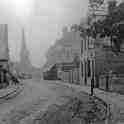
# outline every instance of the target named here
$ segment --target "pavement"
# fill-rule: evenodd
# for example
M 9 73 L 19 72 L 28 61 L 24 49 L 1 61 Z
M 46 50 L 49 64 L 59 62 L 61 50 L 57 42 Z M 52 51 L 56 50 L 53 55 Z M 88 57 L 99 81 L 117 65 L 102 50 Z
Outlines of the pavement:
M 2 101 L 11 98 L 15 96 L 21 91 L 21 87 L 22 85 L 19 84 L 19 85 L 11 85 L 6 88 L 4 88 L 0 90 L 0 101 Z M 1 102 L 0 103 L 1 103 Z
M 1 98 L 7 95 L 8 94 L 9 94 L 14 91 L 17 87 L 16 85 L 12 85 L 6 88 L 1 89 L 0 92 L 0 98 Z
M 113 121 L 110 123 L 115 124 L 124 124 L 124 95 L 121 95 L 117 93 L 113 92 L 108 92 L 95 88 L 94 89 L 94 96 L 98 97 L 99 98 L 105 102 L 108 106 L 110 111 L 109 114 L 109 118 Z M 72 88 L 76 89 L 78 92 L 82 91 L 87 93 L 89 94 L 91 93 L 90 89 L 92 88 L 85 86 L 83 86 L 72 84 L 61 82 L 56 81 L 56 83 L 61 83 L 61 85 L 65 85 Z

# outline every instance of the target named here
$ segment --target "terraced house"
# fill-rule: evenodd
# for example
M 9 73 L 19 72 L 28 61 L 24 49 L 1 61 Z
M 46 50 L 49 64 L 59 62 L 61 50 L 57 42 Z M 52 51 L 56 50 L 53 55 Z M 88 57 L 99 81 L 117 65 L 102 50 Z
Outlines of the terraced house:
M 82 63 L 82 74 L 85 85 L 91 85 L 91 79 L 93 79 L 95 83 L 95 87 L 98 87 L 104 89 L 110 89 L 112 90 L 114 86 L 111 84 L 113 81 L 108 80 L 107 76 L 112 78 L 114 76 L 112 75 L 123 74 L 124 61 L 123 46 L 124 46 L 123 39 L 120 46 L 119 47 L 119 52 L 118 52 L 115 50 L 118 45 L 116 44 L 119 43 L 119 38 L 116 38 L 116 40 L 115 40 L 115 36 L 119 36 L 114 34 L 108 35 L 108 34 L 103 37 L 100 36 L 101 34 L 95 30 L 96 35 L 95 38 L 91 35 L 89 34 L 88 30 L 91 28 L 89 28 L 94 22 L 98 24 L 99 20 L 105 23 L 105 22 L 101 20 L 105 20 L 107 14 L 108 17 L 108 14 L 108 10 L 103 10 L 105 11 L 100 10 L 102 7 L 102 5 L 100 9 L 99 7 L 98 10 L 94 10 L 93 15 L 94 13 L 95 17 L 90 18 L 90 24 L 85 24 L 85 30 L 88 32 L 82 34 L 84 39 L 82 41 L 82 53 L 81 57 Z M 118 27 L 118 30 L 121 31 L 124 29 L 123 26 L 124 24 L 122 20 L 121 23 L 116 23 Z M 119 11 L 121 10 L 118 8 L 123 8 L 124 3 L 121 3 L 117 8 L 116 10 Z M 122 33 L 118 33 L 120 37 L 121 34 Z M 114 1 L 110 1 L 113 3 L 114 3 Z M 106 9 L 111 9 L 107 7 Z M 95 32 L 90 32 L 90 33 L 94 33 Z M 108 28 L 111 29 L 111 27 Z M 106 12 L 107 12 L 107 13 L 103 13 Z M 120 28 L 121 26 L 121 30 Z M 103 33 L 102 35 L 104 35 Z M 105 29 L 105 26 L 104 27 Z

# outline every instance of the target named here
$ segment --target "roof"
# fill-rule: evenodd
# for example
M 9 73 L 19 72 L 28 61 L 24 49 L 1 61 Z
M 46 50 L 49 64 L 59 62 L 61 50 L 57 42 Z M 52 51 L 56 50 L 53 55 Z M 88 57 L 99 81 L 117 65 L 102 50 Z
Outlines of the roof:
M 67 71 L 72 70 L 75 68 L 77 68 L 76 64 L 71 62 L 72 63 L 58 63 L 58 67 L 61 67 L 63 71 Z

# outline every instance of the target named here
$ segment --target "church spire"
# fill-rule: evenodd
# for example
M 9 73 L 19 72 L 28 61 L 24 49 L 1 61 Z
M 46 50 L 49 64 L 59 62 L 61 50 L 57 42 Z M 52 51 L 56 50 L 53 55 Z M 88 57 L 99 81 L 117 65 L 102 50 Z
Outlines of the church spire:
M 29 52 L 27 48 L 26 41 L 25 32 L 23 27 L 22 32 L 22 41 L 20 55 L 20 62 L 25 65 L 28 64 L 30 64 L 29 56 Z

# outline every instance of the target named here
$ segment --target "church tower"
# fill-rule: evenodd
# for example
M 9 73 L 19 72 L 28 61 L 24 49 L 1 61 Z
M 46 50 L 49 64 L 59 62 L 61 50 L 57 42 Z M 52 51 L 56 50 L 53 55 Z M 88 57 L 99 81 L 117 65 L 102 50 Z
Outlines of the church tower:
M 33 66 L 30 61 L 29 55 L 29 51 L 26 44 L 26 37 L 24 29 L 22 29 L 21 34 L 21 43 L 20 58 L 20 62 L 16 63 L 15 62 L 14 68 L 18 74 L 25 73 L 23 74 L 28 74 L 34 76 L 38 76 L 36 75 L 40 76 L 39 75 L 41 76 L 41 71 Z
M 26 39 L 24 29 L 22 29 L 22 41 L 21 45 L 20 58 L 20 62 L 21 70 L 25 72 L 26 70 L 26 72 L 29 71 L 29 70 L 32 66 L 30 62 L 29 53 L 28 48 L 27 50 Z

